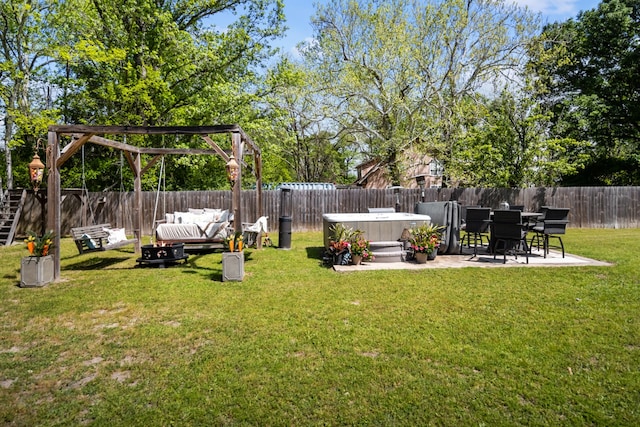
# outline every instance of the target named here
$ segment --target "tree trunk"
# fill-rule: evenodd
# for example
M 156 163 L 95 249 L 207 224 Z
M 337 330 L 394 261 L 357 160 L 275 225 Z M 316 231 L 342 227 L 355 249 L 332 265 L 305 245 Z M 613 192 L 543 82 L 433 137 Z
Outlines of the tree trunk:
M 5 122 L 5 162 L 7 182 L 7 189 L 13 189 L 13 184 L 12 161 L 11 152 L 9 143 L 12 138 L 13 118 L 10 114 L 6 114 L 4 122 Z

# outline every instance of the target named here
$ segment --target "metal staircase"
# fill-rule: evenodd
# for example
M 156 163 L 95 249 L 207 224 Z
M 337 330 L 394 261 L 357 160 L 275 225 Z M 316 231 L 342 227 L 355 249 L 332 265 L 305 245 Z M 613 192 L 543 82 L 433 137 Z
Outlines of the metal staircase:
M 17 226 L 19 222 L 22 211 L 25 201 L 27 192 L 23 189 L 17 189 L 13 190 L 5 190 L 0 201 L 0 245 L 10 245 L 13 241 Z

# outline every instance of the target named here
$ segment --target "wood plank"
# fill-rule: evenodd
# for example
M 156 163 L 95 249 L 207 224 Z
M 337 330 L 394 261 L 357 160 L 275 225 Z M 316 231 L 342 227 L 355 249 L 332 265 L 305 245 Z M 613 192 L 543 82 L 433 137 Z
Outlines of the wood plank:
M 202 137 L 217 153 L 225 162 L 225 163 L 229 161 L 230 157 L 226 152 L 207 135 L 202 136 Z
M 70 143 L 66 146 L 64 150 L 57 159 L 56 163 L 56 167 L 59 168 L 72 156 L 87 142 L 88 142 L 93 135 L 91 134 L 86 134 L 84 135 L 76 135 L 77 137 Z
M 154 127 L 144 126 L 102 126 L 80 125 L 52 125 L 48 127 L 48 131 L 60 134 L 87 133 L 100 134 L 129 134 L 152 135 L 174 134 L 175 135 L 201 135 L 223 133 L 237 133 L 241 132 L 241 127 L 235 123 L 230 125 L 192 126 L 158 126 Z

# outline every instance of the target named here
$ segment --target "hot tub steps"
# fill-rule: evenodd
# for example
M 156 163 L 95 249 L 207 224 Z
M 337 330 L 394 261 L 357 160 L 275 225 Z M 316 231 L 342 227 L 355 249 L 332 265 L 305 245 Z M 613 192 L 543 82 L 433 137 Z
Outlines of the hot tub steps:
M 397 241 L 372 241 L 370 244 L 370 251 L 374 257 L 373 262 L 379 263 L 390 262 L 402 262 L 404 258 L 403 242 Z

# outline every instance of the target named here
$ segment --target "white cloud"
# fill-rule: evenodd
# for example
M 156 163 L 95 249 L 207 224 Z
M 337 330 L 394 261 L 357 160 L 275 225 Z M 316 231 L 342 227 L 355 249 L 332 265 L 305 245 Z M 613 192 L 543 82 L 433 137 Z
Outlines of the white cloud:
M 580 9 L 577 0 L 513 0 L 514 3 L 520 6 L 527 7 L 534 12 L 539 12 L 547 16 L 562 16 L 567 17 L 576 15 Z

